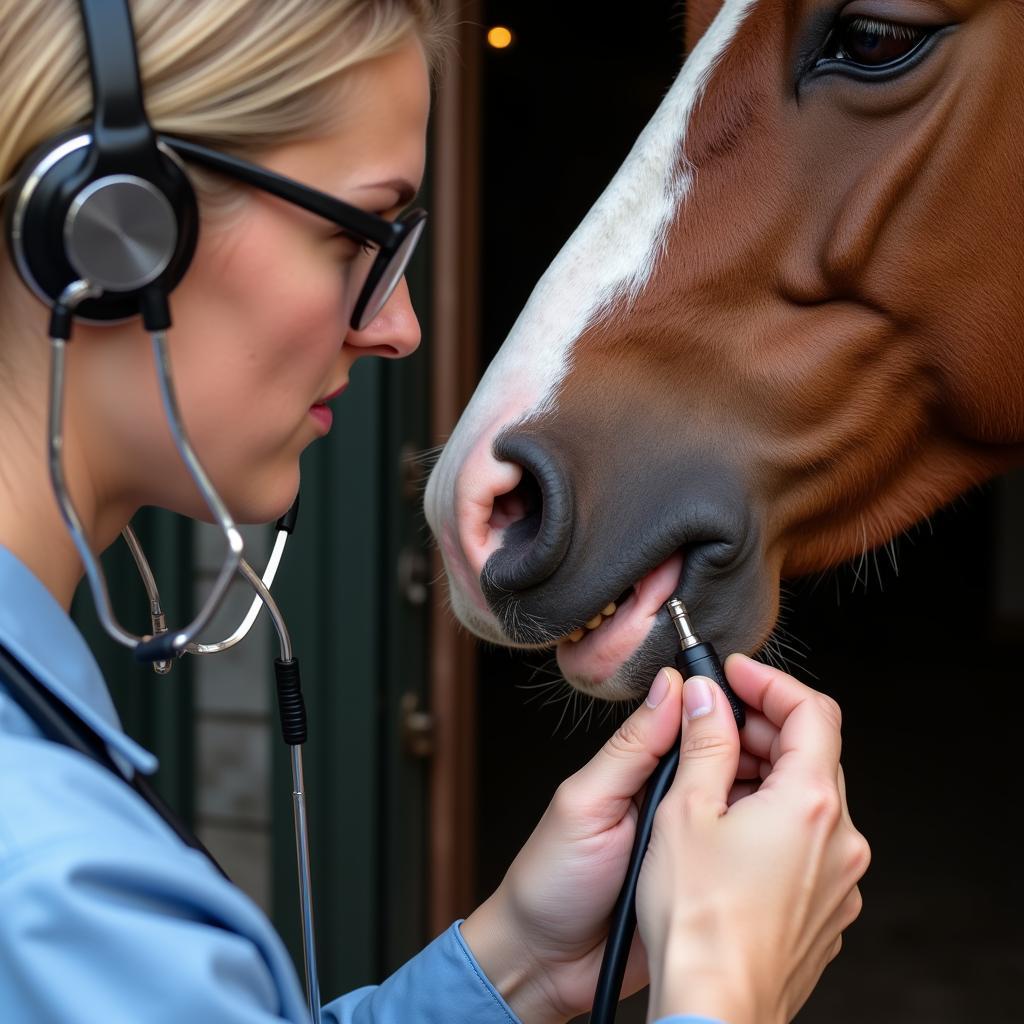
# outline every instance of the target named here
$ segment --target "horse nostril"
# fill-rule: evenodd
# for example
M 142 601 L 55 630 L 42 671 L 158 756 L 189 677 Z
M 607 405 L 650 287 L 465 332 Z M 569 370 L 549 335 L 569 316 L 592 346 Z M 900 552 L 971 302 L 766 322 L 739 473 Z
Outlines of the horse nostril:
M 558 568 L 568 548 L 572 530 L 572 500 L 568 478 L 557 461 L 536 438 L 523 434 L 505 434 L 496 439 L 493 455 L 500 461 L 514 463 L 522 469 L 522 475 L 515 487 L 494 499 L 489 526 L 503 530 L 502 546 L 489 557 L 480 581 L 487 596 L 523 591 L 542 582 Z
M 523 468 L 521 479 L 511 491 L 495 496 L 492 512 L 488 524 L 492 529 L 501 530 L 521 523 L 525 525 L 530 537 L 535 535 L 540 526 L 543 501 L 540 486 L 537 480 L 529 470 Z

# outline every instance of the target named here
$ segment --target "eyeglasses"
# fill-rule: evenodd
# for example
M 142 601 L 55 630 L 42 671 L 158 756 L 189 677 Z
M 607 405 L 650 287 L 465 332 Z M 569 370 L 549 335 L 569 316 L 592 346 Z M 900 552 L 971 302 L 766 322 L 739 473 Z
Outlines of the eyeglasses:
M 254 164 L 179 138 L 161 135 L 159 140 L 184 159 L 208 167 L 291 203 L 336 224 L 347 234 L 377 247 L 377 254 L 360 288 L 350 322 L 353 329 L 362 330 L 377 316 L 402 278 L 425 226 L 427 212 L 422 209 L 409 210 L 393 222 Z

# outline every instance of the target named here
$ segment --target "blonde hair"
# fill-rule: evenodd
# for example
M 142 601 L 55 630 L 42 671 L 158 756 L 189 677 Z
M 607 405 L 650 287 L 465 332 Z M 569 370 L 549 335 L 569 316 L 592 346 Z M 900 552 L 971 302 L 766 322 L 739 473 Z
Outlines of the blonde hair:
M 432 70 L 437 70 L 449 46 L 446 25 L 430 0 L 131 0 L 146 110 L 155 129 L 237 153 L 255 152 L 317 135 L 332 112 L 328 105 L 337 100 L 332 88 L 347 69 L 390 52 L 414 35 L 420 38 Z M 22 0 L 4 4 L 0 20 L 0 205 L 20 162 L 38 143 L 90 116 L 92 97 L 82 24 L 77 0 Z

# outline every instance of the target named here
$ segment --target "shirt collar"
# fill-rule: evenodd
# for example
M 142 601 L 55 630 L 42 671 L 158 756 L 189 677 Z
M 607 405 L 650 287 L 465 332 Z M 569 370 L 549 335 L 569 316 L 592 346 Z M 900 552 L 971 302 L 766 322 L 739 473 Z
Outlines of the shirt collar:
M 0 643 L 40 682 L 104 740 L 113 755 L 143 774 L 152 774 L 159 765 L 156 758 L 124 733 L 98 664 L 81 634 L 69 616 L 39 579 L 9 550 L 0 545 Z

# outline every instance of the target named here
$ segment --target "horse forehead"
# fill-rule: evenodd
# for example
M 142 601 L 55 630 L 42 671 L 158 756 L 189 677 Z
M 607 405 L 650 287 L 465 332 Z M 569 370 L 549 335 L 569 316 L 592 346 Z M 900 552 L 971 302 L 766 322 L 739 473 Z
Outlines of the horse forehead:
M 695 182 L 682 155 L 688 130 L 707 82 L 752 10 L 772 0 L 724 0 L 713 22 L 699 42 L 617 173 L 542 277 L 473 396 L 453 441 L 461 432 L 465 443 L 495 422 L 497 409 L 502 411 L 501 420 L 532 417 L 549 409 L 571 365 L 571 352 L 576 341 L 608 311 L 621 309 L 644 290 L 660 254 L 667 231 Z

